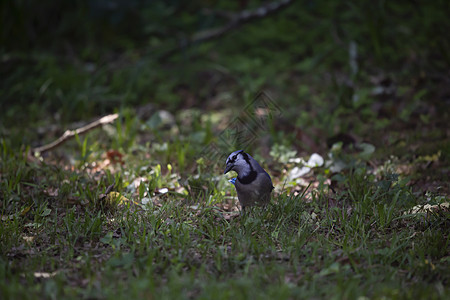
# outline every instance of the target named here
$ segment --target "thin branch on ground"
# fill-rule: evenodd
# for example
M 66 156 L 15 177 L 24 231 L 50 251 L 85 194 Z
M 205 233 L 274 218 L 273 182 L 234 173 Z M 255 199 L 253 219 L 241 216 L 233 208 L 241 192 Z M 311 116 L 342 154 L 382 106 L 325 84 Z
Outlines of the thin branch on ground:
M 282 0 L 268 3 L 253 10 L 244 10 L 237 13 L 225 12 L 221 11 L 217 12 L 209 12 L 218 14 L 229 19 L 228 23 L 221 27 L 201 31 L 195 34 L 189 39 L 180 42 L 180 46 L 167 51 L 161 58 L 165 59 L 176 53 L 181 48 L 183 48 L 215 38 L 217 38 L 242 25 L 252 20 L 262 18 L 276 12 L 292 3 L 292 0 Z
M 86 133 L 91 130 L 103 125 L 111 123 L 117 119 L 119 115 L 117 114 L 111 114 L 103 117 L 95 121 L 77 129 L 73 130 L 66 130 L 62 136 L 53 142 L 33 149 L 32 150 L 33 153 L 38 153 L 36 152 L 43 153 L 49 151 L 59 146 L 77 135 L 81 135 Z
M 290 0 L 283 0 L 281 1 L 268 3 L 253 10 L 245 10 L 235 14 L 228 14 L 230 20 L 227 24 L 221 27 L 202 31 L 196 34 L 191 38 L 190 43 L 195 43 L 200 42 L 214 38 L 218 37 L 235 28 L 251 20 L 265 17 L 275 12 L 288 5 L 293 1 Z

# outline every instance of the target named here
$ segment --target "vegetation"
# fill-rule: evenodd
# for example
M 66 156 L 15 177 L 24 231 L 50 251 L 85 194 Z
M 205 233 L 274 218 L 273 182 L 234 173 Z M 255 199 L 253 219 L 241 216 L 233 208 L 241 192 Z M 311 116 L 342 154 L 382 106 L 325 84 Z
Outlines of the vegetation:
M 450 43 L 448 38 L 450 5 L 447 1 L 347 1 L 295 1 L 266 14 L 225 27 L 240 13 L 269 7 L 265 1 L 194 1 L 183 3 L 176 1 L 14 1 L 1 2 L 0 85 L 0 294 L 2 299 L 156 298 L 283 299 L 301 298 L 376 299 L 448 299 L 450 278 L 449 192 L 450 140 L 448 136 Z M 272 176 L 275 188 L 271 205 L 264 208 L 256 207 L 244 214 L 240 213 L 234 187 L 222 173 L 227 155 L 237 149 L 247 149 Z M 35 151 L 61 137 L 66 130 L 77 130 L 101 117 L 116 113 L 119 117 L 86 132 L 79 131 L 49 150 Z M 225 32 L 203 40 L 197 37 L 223 27 Z

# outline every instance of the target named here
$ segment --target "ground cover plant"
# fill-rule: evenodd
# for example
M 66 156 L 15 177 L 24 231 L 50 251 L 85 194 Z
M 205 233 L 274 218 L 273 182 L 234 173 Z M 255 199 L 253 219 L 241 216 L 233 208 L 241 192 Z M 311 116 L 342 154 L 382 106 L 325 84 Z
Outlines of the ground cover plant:
M 0 294 L 2 299 L 154 298 L 159 299 L 294 299 L 329 298 L 346 299 L 446 299 L 450 297 L 449 178 L 449 82 L 448 3 L 444 1 L 410 3 L 406 2 L 363 1 L 353 2 L 280 1 L 273 4 L 257 1 L 217 2 L 194 1 L 190 4 L 137 1 L 112 1 L 113 7 L 99 1 L 29 3 L 11 1 L 0 5 L 4 19 L 1 31 L 0 150 Z M 236 149 L 246 149 L 271 175 L 275 188 L 270 205 L 241 212 L 229 174 L 223 175 L 227 155 Z

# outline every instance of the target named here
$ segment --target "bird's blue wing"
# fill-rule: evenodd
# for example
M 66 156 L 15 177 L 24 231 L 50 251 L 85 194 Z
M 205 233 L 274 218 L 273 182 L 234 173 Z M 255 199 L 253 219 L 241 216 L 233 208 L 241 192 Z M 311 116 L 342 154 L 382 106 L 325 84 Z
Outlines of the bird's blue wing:
M 230 182 L 234 185 L 236 181 L 237 178 L 232 178 L 228 180 Z

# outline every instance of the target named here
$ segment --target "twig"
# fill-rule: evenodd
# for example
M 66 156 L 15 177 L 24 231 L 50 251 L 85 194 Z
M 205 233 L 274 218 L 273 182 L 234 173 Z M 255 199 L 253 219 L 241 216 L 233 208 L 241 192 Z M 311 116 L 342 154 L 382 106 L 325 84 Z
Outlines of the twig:
M 162 55 L 161 59 L 166 59 L 176 53 L 181 48 L 188 47 L 194 44 L 206 41 L 215 38 L 219 37 L 232 30 L 251 20 L 256 19 L 262 18 L 283 8 L 291 4 L 292 0 L 281 0 L 279 1 L 271 2 L 265 5 L 259 7 L 253 10 L 245 10 L 234 14 L 221 11 L 216 13 L 230 20 L 228 23 L 221 27 L 201 31 L 195 34 L 189 39 L 180 42 L 181 47 L 176 47 L 166 52 Z
M 103 117 L 95 121 L 75 130 L 66 130 L 62 136 L 53 142 L 33 149 L 32 150 L 33 153 L 40 152 L 38 153 L 43 153 L 53 149 L 62 144 L 68 140 L 76 136 L 76 135 L 80 135 L 86 133 L 91 130 L 98 127 L 112 122 L 117 119 L 119 115 L 117 114 L 111 114 Z
M 116 181 L 115 183 L 115 179 L 114 182 L 106 188 L 106 190 L 104 194 L 100 194 L 99 197 L 102 200 L 104 200 L 113 189 L 114 188 Z
M 228 31 L 244 23 L 254 19 L 262 18 L 290 4 L 292 0 L 280 0 L 282 1 L 268 3 L 253 10 L 245 10 L 235 14 L 229 16 L 230 21 L 222 27 L 217 28 L 203 31 L 196 34 L 191 38 L 190 42 L 195 43 L 200 42 L 214 38 L 222 35 Z

